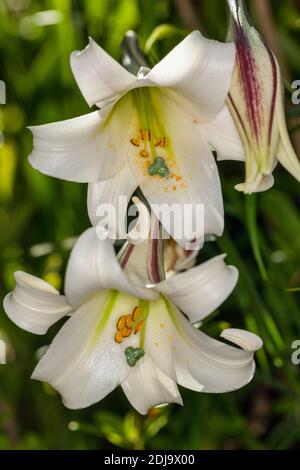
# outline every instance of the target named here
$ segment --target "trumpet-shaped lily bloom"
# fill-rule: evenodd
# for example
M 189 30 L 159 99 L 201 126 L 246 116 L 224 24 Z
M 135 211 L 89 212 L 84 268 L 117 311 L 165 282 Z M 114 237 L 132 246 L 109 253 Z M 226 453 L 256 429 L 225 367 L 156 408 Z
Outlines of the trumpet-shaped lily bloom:
M 235 159 L 245 159 L 246 174 L 244 183 L 236 186 L 238 190 L 250 193 L 269 189 L 274 183 L 272 173 L 278 161 L 298 180 L 300 180 L 300 163 L 290 141 L 286 124 L 284 109 L 283 89 L 279 65 L 273 53 L 249 21 L 243 0 L 227 0 L 231 14 L 231 25 L 228 39 L 235 41 L 237 52 L 237 61 L 228 99 L 228 106 L 236 125 L 243 144 L 244 153 Z M 226 113 L 224 109 L 223 114 L 226 120 Z
M 65 406 L 76 409 L 88 406 L 102 399 L 120 384 L 129 400 L 140 413 L 145 414 L 151 407 L 164 403 L 182 403 L 177 384 L 198 391 L 216 393 L 238 389 L 250 381 L 254 372 L 253 352 L 261 346 L 261 341 L 256 335 L 243 331 L 230 329 L 223 332 L 222 337 L 238 345 L 240 349 L 211 338 L 195 328 L 181 312 L 179 308 L 183 310 L 191 322 L 198 321 L 219 306 L 232 290 L 237 280 L 237 269 L 225 265 L 223 256 L 215 258 L 201 265 L 148 288 L 148 295 L 139 288 L 134 293 L 134 286 L 126 277 L 117 260 L 112 246 L 108 240 L 98 240 L 95 228 L 91 228 L 80 237 L 74 247 L 67 267 L 64 297 L 43 281 L 23 272 L 16 272 L 16 288 L 5 298 L 4 307 L 10 319 L 27 330 L 41 335 L 56 321 L 66 314 L 70 315 L 34 371 L 33 378 L 48 382 L 61 393 Z
M 235 48 L 233 44 L 225 44 L 205 39 L 199 32 L 194 31 L 178 45 L 160 62 L 151 69 L 141 67 L 137 77 L 125 69 L 91 39 L 88 46 L 82 52 L 74 52 L 71 57 L 71 66 L 80 90 L 90 106 L 96 105 L 101 109 L 84 116 L 56 123 L 31 127 L 34 139 L 32 152 L 29 159 L 33 167 L 48 175 L 72 181 L 91 183 L 89 198 L 89 210 L 92 221 L 96 216 L 96 210 L 101 201 L 117 205 L 119 195 L 131 196 L 135 189 L 139 186 L 150 203 L 155 205 L 171 204 L 190 205 L 189 220 L 196 221 L 197 204 L 203 204 L 205 213 L 205 233 L 221 235 L 223 230 L 223 204 L 218 172 L 211 148 L 211 137 L 219 131 L 218 121 L 214 126 L 214 119 L 224 107 L 230 85 L 235 59 Z M 196 230 L 186 232 L 185 237 L 187 241 L 204 236 Z M 161 212 L 156 205 L 153 210 L 157 217 L 161 219 Z M 230 153 L 226 146 L 226 137 L 223 146 L 225 154 Z M 181 225 L 184 225 L 184 212 L 181 216 Z M 236 131 L 233 125 L 228 133 Z

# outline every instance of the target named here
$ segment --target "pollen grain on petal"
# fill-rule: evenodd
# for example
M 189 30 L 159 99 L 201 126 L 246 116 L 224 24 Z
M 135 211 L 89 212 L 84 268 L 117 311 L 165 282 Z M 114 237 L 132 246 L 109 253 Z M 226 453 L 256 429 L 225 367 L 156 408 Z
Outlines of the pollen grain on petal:
M 142 158 L 146 158 L 149 157 L 149 152 L 145 150 L 141 150 L 139 153 L 139 154 Z

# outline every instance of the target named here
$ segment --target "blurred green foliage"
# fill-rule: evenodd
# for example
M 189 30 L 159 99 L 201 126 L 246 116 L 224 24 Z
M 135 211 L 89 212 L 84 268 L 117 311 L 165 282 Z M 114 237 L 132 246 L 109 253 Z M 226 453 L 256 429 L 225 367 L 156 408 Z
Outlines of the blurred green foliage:
M 0 334 L 9 344 L 9 365 L 0 367 L 0 449 L 100 449 L 104 448 L 149 449 L 285 449 L 300 446 L 300 368 L 291 364 L 292 342 L 300 337 L 299 291 L 290 289 L 300 287 L 300 242 L 299 185 L 282 168 L 276 170 L 276 187 L 266 193 L 247 198 L 233 189 L 235 184 L 242 181 L 242 164 L 224 162 L 219 165 L 223 185 L 226 215 L 226 234 L 216 243 L 207 244 L 203 256 L 217 253 L 223 250 L 228 253 L 228 260 L 240 269 L 240 281 L 233 295 L 203 326 L 210 334 L 218 335 L 225 326 L 245 327 L 259 334 L 264 340 L 264 348 L 257 356 L 258 368 L 254 381 L 242 390 L 226 395 L 206 395 L 182 390 L 185 407 L 173 406 L 152 410 L 147 417 L 141 417 L 132 410 L 119 389 L 114 392 L 102 402 L 86 410 L 71 411 L 64 408 L 58 395 L 49 386 L 29 380 L 41 346 L 48 344 L 60 325 L 54 326 L 46 337 L 38 337 L 22 331 L 11 323 L 2 311 L 0 318 Z M 7 104 L 0 106 L 0 130 L 4 135 L 4 143 L 0 149 L 0 230 L 1 298 L 14 286 L 13 271 L 20 269 L 42 277 L 56 287 L 61 288 L 66 260 L 75 237 L 89 225 L 86 208 L 86 189 L 83 185 L 59 181 L 41 174 L 31 168 L 27 161 L 31 146 L 31 138 L 26 126 L 70 118 L 89 111 L 72 77 L 69 65 L 69 52 L 85 47 L 89 34 L 115 57 L 120 60 L 120 43 L 127 29 L 136 30 L 152 61 L 159 59 L 178 42 L 190 27 L 181 7 L 186 1 L 160 0 L 3 0 L 0 4 L 0 77 L 7 85 Z M 277 32 L 292 78 L 300 79 L 300 6 L 297 0 L 271 0 Z M 215 0 L 194 1 L 194 21 L 207 36 L 222 40 L 226 31 L 225 1 Z M 294 119 L 293 128 L 300 127 L 300 109 L 295 105 L 290 112 Z M 170 24 L 162 31 L 151 32 L 161 24 Z

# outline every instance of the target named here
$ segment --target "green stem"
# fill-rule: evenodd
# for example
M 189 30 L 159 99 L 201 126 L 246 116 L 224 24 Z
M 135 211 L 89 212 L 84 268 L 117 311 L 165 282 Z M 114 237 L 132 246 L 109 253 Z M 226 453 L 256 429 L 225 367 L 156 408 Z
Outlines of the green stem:
M 264 263 L 261 252 L 259 241 L 259 235 L 257 223 L 257 198 L 255 194 L 251 196 L 245 196 L 246 222 L 250 238 L 251 246 L 252 246 L 253 254 L 257 263 L 261 276 L 264 281 L 268 281 L 268 275 Z

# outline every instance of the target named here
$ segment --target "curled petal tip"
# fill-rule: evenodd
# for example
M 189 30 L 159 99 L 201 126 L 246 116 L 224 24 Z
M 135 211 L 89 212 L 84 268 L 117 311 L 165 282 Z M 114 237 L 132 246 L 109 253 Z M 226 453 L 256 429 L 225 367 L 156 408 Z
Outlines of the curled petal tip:
M 262 175 L 259 181 L 258 181 L 251 183 L 247 182 L 238 184 L 234 187 L 237 191 L 242 192 L 247 195 L 251 195 L 255 193 L 263 192 L 273 187 L 274 183 L 274 179 L 273 175 Z
M 236 329 L 230 328 L 232 329 L 227 329 L 222 332 L 220 336 L 225 339 L 237 345 L 246 351 L 252 351 L 254 352 L 258 350 L 263 346 L 263 342 L 260 337 L 253 333 L 244 330 Z
M 49 327 L 63 317 L 71 312 L 72 308 L 67 302 L 64 296 L 61 296 L 57 290 L 45 281 L 25 272 L 18 271 L 14 273 L 16 285 L 13 291 L 6 296 L 3 303 L 4 309 L 8 317 L 16 324 L 23 329 L 36 334 L 45 334 Z

